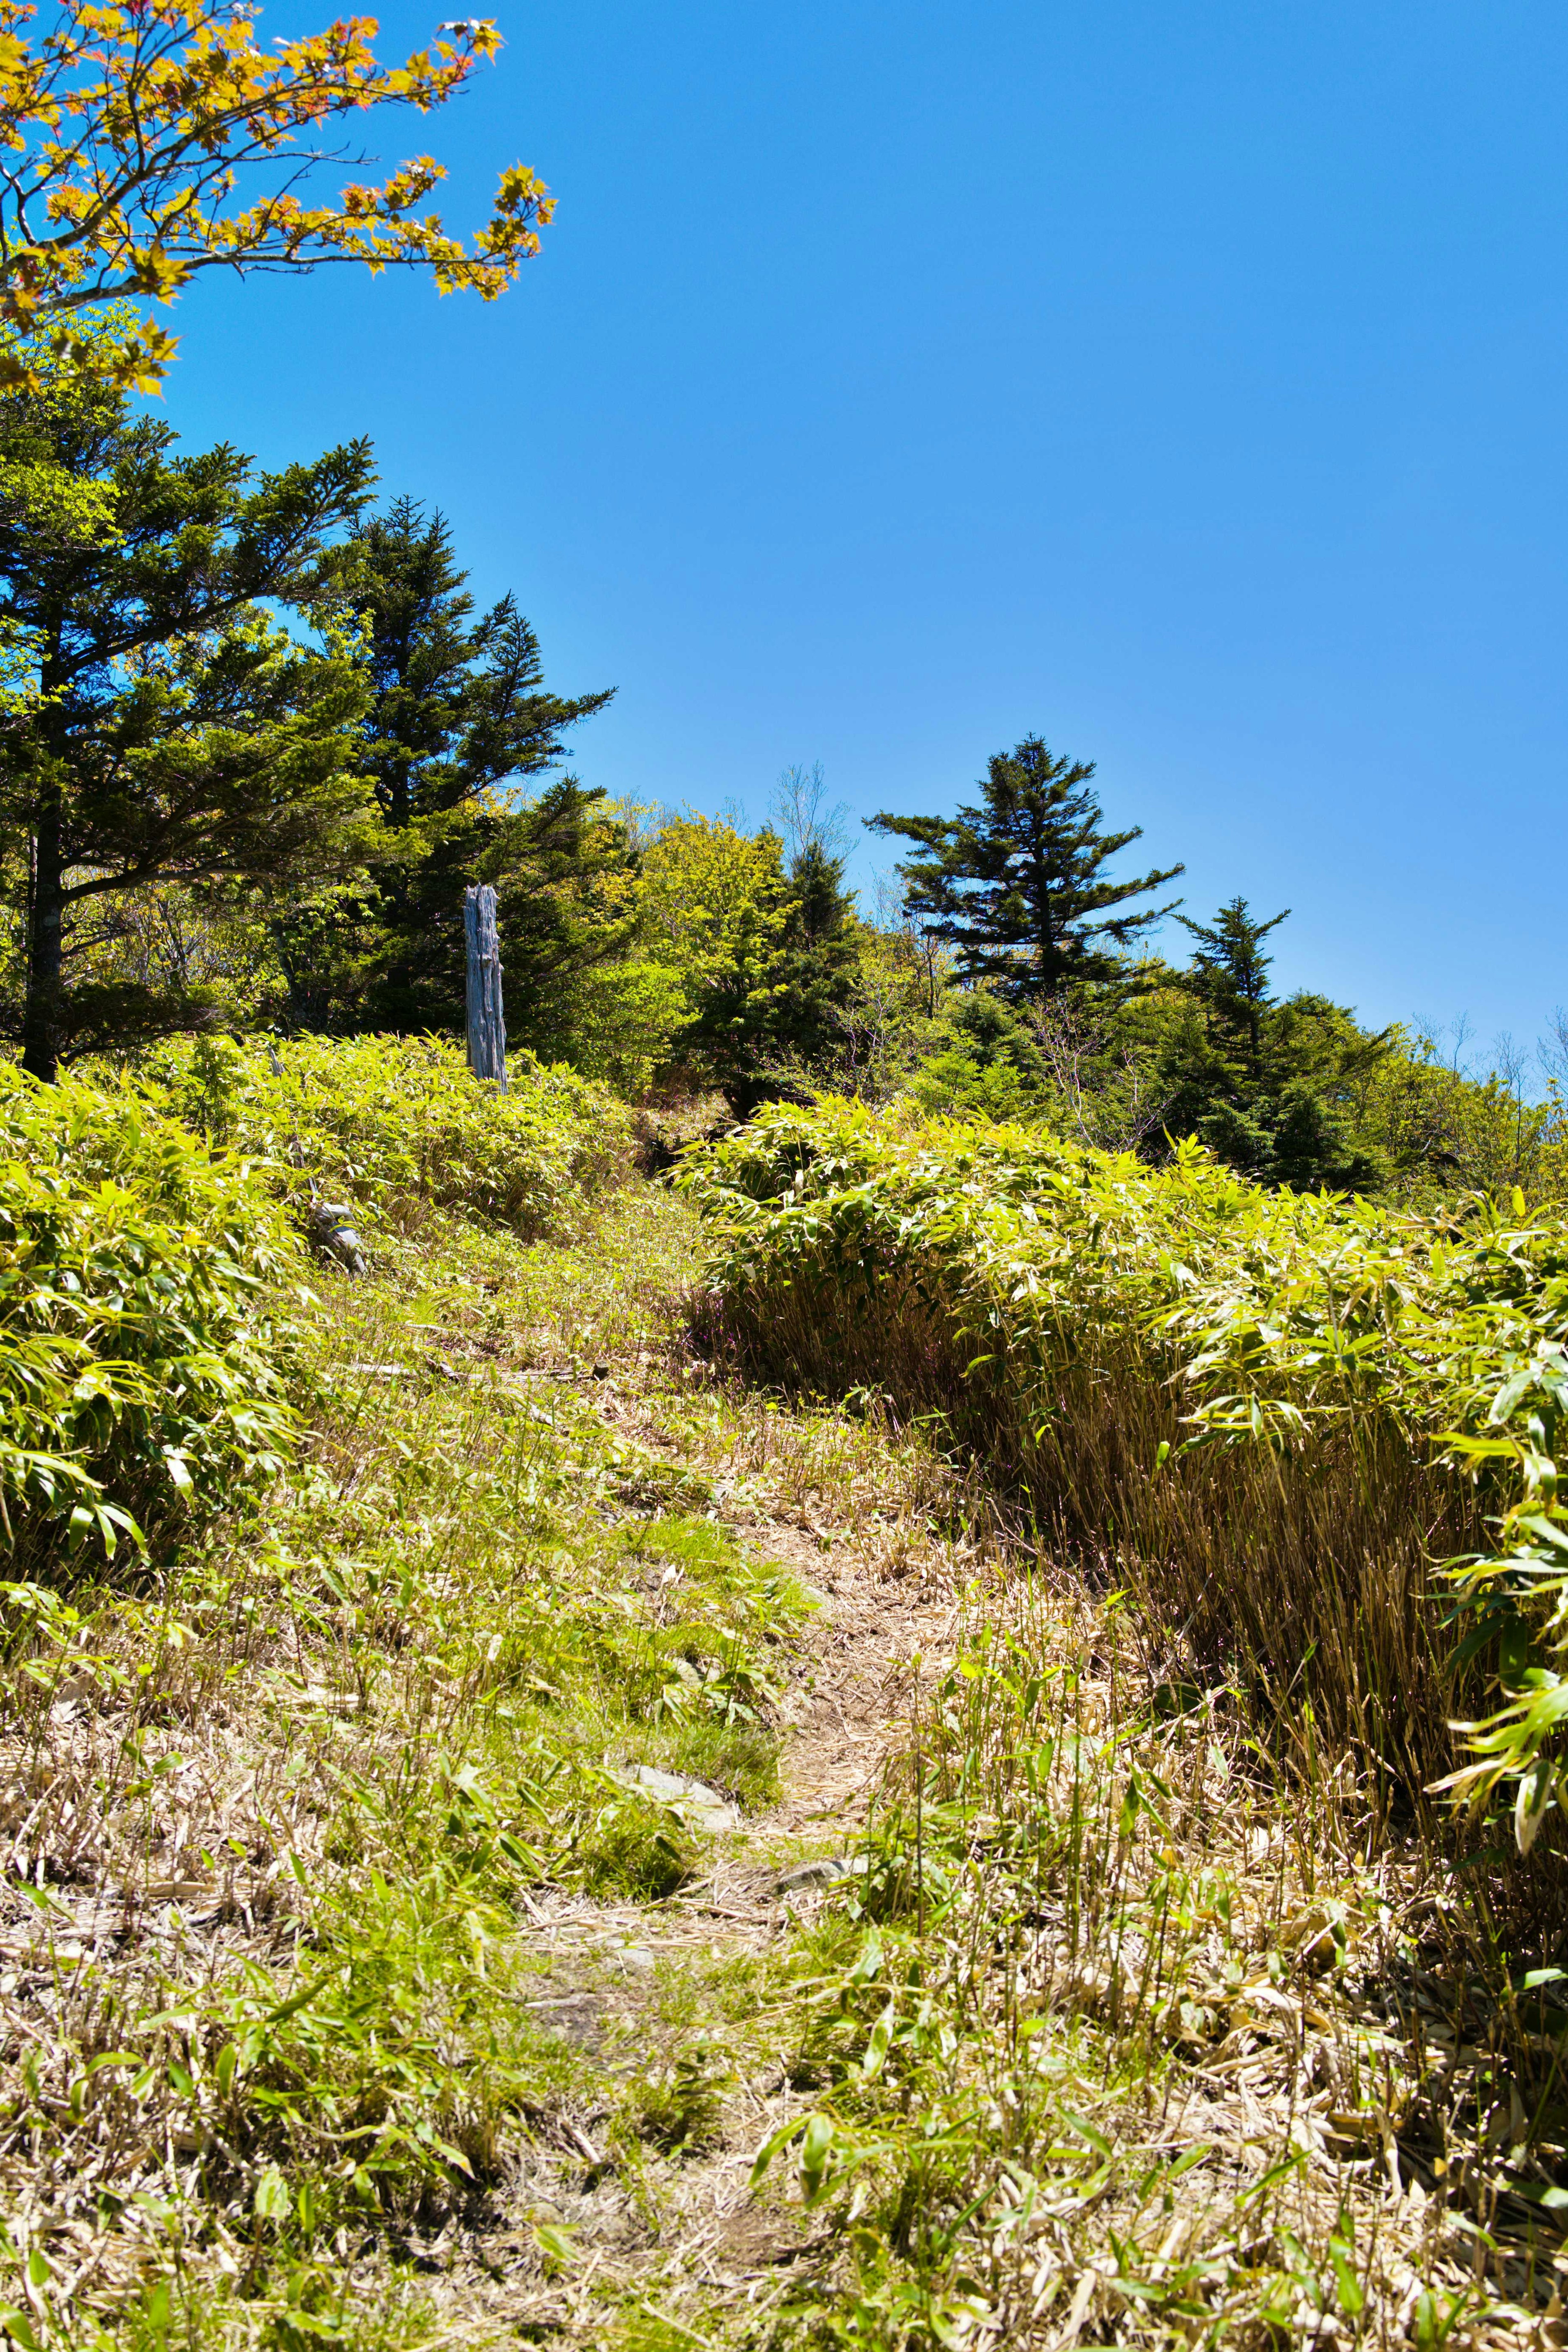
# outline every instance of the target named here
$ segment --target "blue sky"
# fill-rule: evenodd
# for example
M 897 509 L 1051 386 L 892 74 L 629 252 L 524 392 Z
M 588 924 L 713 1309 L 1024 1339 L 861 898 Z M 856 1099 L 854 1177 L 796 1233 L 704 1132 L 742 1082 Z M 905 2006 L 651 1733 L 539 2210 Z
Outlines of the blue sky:
M 446 216 L 470 225 L 503 163 L 532 163 L 560 197 L 543 254 L 495 306 L 358 272 L 199 288 L 169 315 L 183 341 L 166 405 L 184 436 L 237 440 L 273 463 L 368 433 L 387 484 L 444 508 L 482 596 L 516 590 L 561 692 L 616 685 L 617 702 L 577 736 L 575 769 L 619 795 L 763 814 L 781 767 L 817 760 L 852 812 L 951 810 L 997 751 L 1030 731 L 1097 763 L 1108 818 L 1144 826 L 1146 863 L 1185 861 L 1187 909 L 1202 918 L 1238 890 L 1265 916 L 1288 904 L 1275 978 L 1327 990 L 1377 1022 L 1416 1015 L 1531 1040 L 1568 991 L 1559 896 L 1568 739 L 1568 16 L 1556 5 L 1250 5 L 796 0 L 790 8 L 503 2 L 504 56 L 446 115 L 377 131 L 386 158 L 431 148 L 453 165 Z M 399 5 L 384 15 L 384 47 L 426 39 L 437 14 Z M 889 846 L 862 835 L 857 873 L 887 864 Z M 263 32 L 317 22 L 293 0 Z

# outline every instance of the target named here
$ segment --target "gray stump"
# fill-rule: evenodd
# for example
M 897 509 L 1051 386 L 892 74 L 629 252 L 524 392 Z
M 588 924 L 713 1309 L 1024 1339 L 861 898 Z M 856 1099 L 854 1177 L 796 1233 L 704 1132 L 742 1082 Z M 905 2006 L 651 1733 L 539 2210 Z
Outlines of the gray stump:
M 496 893 L 491 886 L 468 886 L 466 892 L 468 1058 L 474 1074 L 482 1080 L 493 1080 L 501 1093 L 507 1092 L 502 978 L 496 913 Z

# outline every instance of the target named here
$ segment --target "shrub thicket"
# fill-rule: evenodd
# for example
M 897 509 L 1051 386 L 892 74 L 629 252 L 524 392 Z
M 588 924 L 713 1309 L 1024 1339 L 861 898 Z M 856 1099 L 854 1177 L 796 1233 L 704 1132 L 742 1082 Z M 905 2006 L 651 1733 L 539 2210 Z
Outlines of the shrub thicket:
M 287 1212 L 310 1192 L 353 1201 L 367 1223 L 405 1226 L 432 1208 L 465 1208 L 531 1235 L 570 1221 L 588 1192 L 626 1166 L 627 1115 L 597 1087 L 521 1058 L 507 1097 L 479 1087 L 455 1049 L 436 1040 L 365 1039 L 342 1043 L 309 1039 L 277 1049 L 207 1038 L 160 1046 L 130 1080 L 103 1071 L 44 1088 L 0 1064 L 0 1504 L 16 1559 L 35 1559 L 93 1534 L 108 1547 L 173 1507 L 206 1507 L 273 1473 L 291 1440 L 287 1331 L 277 1312 L 281 1277 L 302 1267 Z
M 782 1106 L 689 1160 L 684 1182 L 720 1228 L 709 1308 L 713 1339 L 759 1371 L 831 1392 L 859 1385 L 885 1391 L 904 1412 L 937 1412 L 1051 1534 L 1101 1558 L 1183 1670 L 1237 1678 L 1300 1741 L 1350 1743 L 1412 1797 L 1455 1763 L 1450 1718 L 1500 1682 L 1504 1702 L 1479 1739 L 1468 1785 L 1477 1793 L 1515 1780 L 1520 1843 L 1528 1843 L 1557 1784 L 1552 1739 L 1568 1689 L 1550 1660 L 1568 1616 L 1568 1512 L 1556 1501 L 1555 1451 L 1568 1366 L 1568 1226 L 1476 1202 L 1465 1218 L 1426 1217 L 1356 1200 L 1264 1191 L 1187 1146 L 1163 1170 L 1022 1129 L 968 1122 L 897 1123 L 840 1101 L 808 1110 Z M 1441 1565 L 1468 1560 L 1457 1585 Z
M 280 1210 L 242 1161 L 220 1159 L 124 1085 L 100 1090 L 75 1080 L 43 1087 L 0 1063 L 0 1507 L 15 1560 L 31 1560 L 91 1535 L 113 1550 L 119 1535 L 182 1501 L 205 1505 L 273 1472 L 291 1435 L 279 1327 L 265 1298 L 298 1257 Z
M 268 1162 L 289 1190 L 315 1183 L 325 1196 L 355 1202 L 371 1219 L 406 1228 L 431 1207 L 463 1209 L 506 1224 L 529 1238 L 569 1223 L 587 1195 L 626 1172 L 630 1152 L 630 1114 L 605 1090 L 564 1068 L 542 1066 L 527 1054 L 511 1058 L 509 1093 L 502 1097 L 474 1080 L 459 1047 L 437 1037 L 367 1036 L 345 1041 L 307 1036 L 276 1045 L 219 1038 L 176 1041 L 156 1048 L 141 1066 L 138 1081 L 159 1105 L 215 1140 Z

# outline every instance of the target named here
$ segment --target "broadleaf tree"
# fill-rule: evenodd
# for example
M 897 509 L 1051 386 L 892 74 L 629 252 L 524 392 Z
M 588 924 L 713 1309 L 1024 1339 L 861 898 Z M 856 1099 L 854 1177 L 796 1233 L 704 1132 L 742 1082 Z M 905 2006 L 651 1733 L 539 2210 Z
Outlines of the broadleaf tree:
M 677 976 L 688 1010 L 670 1048 L 674 1062 L 699 1082 L 717 1085 L 742 1114 L 767 1090 L 762 1069 L 773 1039 L 784 978 L 783 954 L 788 918 L 788 893 L 779 835 L 767 828 L 752 835 L 729 821 L 689 811 L 666 818 L 642 855 L 638 898 L 650 954 Z
M 1181 865 L 1117 880 L 1104 871 L 1112 859 L 1142 836 L 1139 826 L 1108 833 L 1092 783 L 1094 765 L 1055 756 L 1040 738 L 1032 737 L 991 758 L 978 803 L 962 805 L 952 818 L 896 815 L 886 811 L 867 821 L 874 830 L 914 843 L 917 852 L 900 865 L 907 914 L 954 951 L 961 976 L 1025 1000 L 1053 998 L 1076 982 L 1110 978 L 1117 965 L 1108 949 L 1129 950 L 1178 903 L 1136 907 L 1184 870 Z
M 552 215 L 552 197 L 531 171 L 518 164 L 501 173 L 489 220 L 469 243 L 447 233 L 438 215 L 418 210 L 445 173 L 430 155 L 411 157 L 379 182 L 349 181 L 333 196 L 318 194 L 318 171 L 363 161 L 348 149 L 318 143 L 330 128 L 405 109 L 423 115 L 447 103 L 501 43 L 492 20 L 447 23 L 432 47 L 390 67 L 374 56 L 374 18 L 342 17 L 322 31 L 259 43 L 257 7 L 234 0 L 58 0 L 43 19 L 29 0 L 0 0 L 0 317 L 15 337 L 36 341 L 56 326 L 73 362 L 140 389 L 155 389 L 174 350 L 174 339 L 145 314 L 122 313 L 114 333 L 72 335 L 71 321 L 125 298 L 168 302 L 200 271 L 299 271 L 336 260 L 429 270 L 441 290 L 469 288 L 490 299 L 510 283 Z M 0 380 L 21 381 L 34 364 L 27 341 L 0 355 Z

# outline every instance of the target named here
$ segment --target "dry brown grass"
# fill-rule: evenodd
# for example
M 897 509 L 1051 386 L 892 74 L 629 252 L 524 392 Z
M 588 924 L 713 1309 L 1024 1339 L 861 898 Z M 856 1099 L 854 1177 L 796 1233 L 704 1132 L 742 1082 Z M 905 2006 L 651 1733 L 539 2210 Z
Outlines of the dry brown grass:
M 1375 1804 L 1428 1814 L 1427 1787 L 1457 1760 L 1449 1724 L 1469 1696 L 1453 1664 L 1455 1642 L 1442 1630 L 1452 1599 L 1433 1564 L 1481 1546 L 1484 1531 L 1473 1488 L 1419 1465 L 1401 1433 L 1369 1423 L 1342 1427 L 1290 1456 L 1258 1446 L 1182 1450 L 1184 1398 L 1143 1360 L 1093 1349 L 1059 1371 L 1047 1408 L 1011 1374 L 1005 1349 L 984 1360 L 931 1268 L 885 1265 L 874 1284 L 847 1276 L 842 1289 L 802 1279 L 755 1295 L 703 1296 L 700 1344 L 741 1377 L 776 1382 L 789 1395 L 842 1396 L 847 1389 L 874 1399 L 884 1427 L 929 1426 L 951 1452 L 972 1518 L 1002 1526 L 1041 1559 L 1070 1559 L 1075 1575 L 1134 1595 L 1145 1636 L 1189 1677 L 1226 1680 L 1248 1694 L 1257 1728 L 1313 1774 L 1323 1753 L 1353 1752 Z
M 638 1190 L 574 1250 L 426 1231 L 366 1286 L 327 1286 L 321 1342 L 330 1399 L 310 1462 L 267 1521 L 235 1522 L 136 1589 L 79 1588 L 65 1618 L 14 1643 L 6 1690 L 0 2170 L 16 2328 L 58 2343 L 387 2347 L 530 2342 L 935 2352 L 937 2345 L 1556 2343 L 1557 2185 L 1568 2125 L 1554 1987 L 1509 1988 L 1553 1951 L 1515 1949 L 1428 1843 L 1394 1817 L 1362 1753 L 1297 1720 L 1311 1769 L 1258 1741 L 1244 1695 L 1131 1589 L 1085 1591 L 1076 1561 L 997 1511 L 968 1466 L 885 1400 L 791 1403 L 693 1360 L 680 1318 L 694 1237 L 682 1212 Z M 649 1705 L 671 1643 L 796 1589 L 767 1580 L 771 1551 L 826 1596 L 794 1647 L 752 1619 L 740 1651 L 762 1726 Z M 744 1832 L 713 1843 L 605 1783 L 633 1758 L 699 1774 L 748 1797 Z M 637 1876 L 657 1835 L 684 1845 L 687 1881 L 658 1898 Z M 781 1894 L 780 1873 L 826 1846 L 857 1867 Z M 769 1722 L 784 1738 L 784 1804 L 771 1802 Z M 871 1773 L 876 1801 L 865 1830 L 852 1791 Z M 752 2158 L 785 2133 L 755 2194 Z

